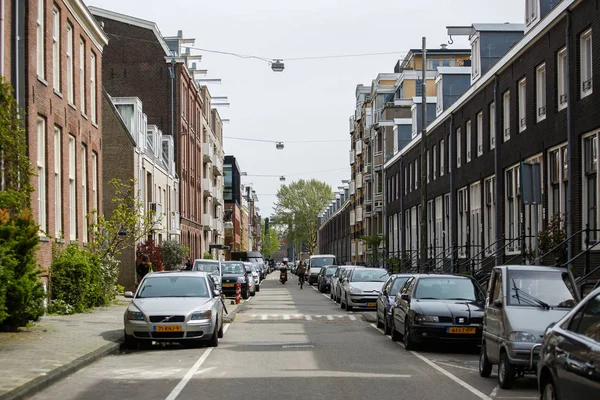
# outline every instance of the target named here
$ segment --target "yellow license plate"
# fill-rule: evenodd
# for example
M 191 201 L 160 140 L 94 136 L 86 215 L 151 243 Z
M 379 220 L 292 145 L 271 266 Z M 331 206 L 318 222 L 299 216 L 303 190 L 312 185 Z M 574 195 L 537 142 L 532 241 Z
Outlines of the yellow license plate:
M 453 334 L 475 334 L 476 332 L 476 328 L 472 327 L 449 327 L 451 328 L 446 328 L 448 329 L 448 333 Z
M 226 283 L 222 285 L 224 286 L 222 287 L 233 287 L 236 285 L 232 283 Z
M 182 330 L 182 326 L 178 325 L 171 325 L 167 326 L 155 326 L 154 329 L 155 332 L 181 332 Z
M 376 307 L 376 302 L 369 302 L 368 304 L 367 302 L 367 307 Z

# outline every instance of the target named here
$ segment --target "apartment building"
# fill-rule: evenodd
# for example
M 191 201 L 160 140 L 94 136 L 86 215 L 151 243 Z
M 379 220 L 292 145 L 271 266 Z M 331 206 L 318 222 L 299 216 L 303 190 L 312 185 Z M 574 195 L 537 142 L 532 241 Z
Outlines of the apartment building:
M 353 247 L 354 236 L 352 220 L 355 216 L 353 207 L 354 202 L 349 185 L 345 185 L 338 188 L 339 190 L 335 197 L 322 211 L 319 216 L 318 249 L 318 254 L 335 254 L 338 265 L 356 264 L 364 261 L 356 261 L 356 247 Z
M 472 46 L 471 86 L 456 100 L 444 101 L 444 88 L 438 86 L 436 91 L 443 104 L 437 112 L 437 118 L 427 127 L 427 227 L 429 268 L 450 268 L 455 271 L 486 269 L 495 264 L 532 262 L 537 232 L 544 230 L 555 216 L 561 215 L 568 236 L 575 234 L 568 244 L 570 257 L 585 255 L 575 260 L 576 271 L 583 274 L 590 265 L 598 265 L 598 252 L 594 249 L 600 218 L 597 209 L 599 197 L 598 187 L 597 138 L 600 131 L 600 98 L 594 84 L 592 72 L 600 49 L 592 44 L 593 31 L 600 30 L 600 18 L 594 1 L 562 1 L 541 0 L 526 2 L 525 24 L 476 24 L 465 27 L 448 27 L 450 35 L 468 35 Z M 418 135 L 385 165 L 386 177 L 399 183 L 395 190 L 387 189 L 387 217 L 394 221 L 387 231 L 391 241 L 391 257 L 405 258 L 419 248 L 420 195 L 419 176 L 411 165 L 419 165 L 421 134 L 418 127 Z M 533 166 L 540 166 L 540 178 L 525 180 L 526 188 L 540 187 L 542 196 L 538 208 L 524 202 L 522 172 Z M 443 84 L 447 77 L 439 67 L 438 82 Z M 417 256 L 410 264 L 424 266 Z
M 104 31 L 112 39 L 106 49 L 103 61 L 103 82 L 108 94 L 114 97 L 125 97 L 136 96 L 143 102 L 149 125 L 156 125 L 163 134 L 171 135 L 174 143 L 176 172 L 180 180 L 180 211 L 181 243 L 189 248 L 191 257 L 200 258 L 211 243 L 216 243 L 214 232 L 222 232 L 219 218 L 223 213 L 211 202 L 205 202 L 205 198 L 214 196 L 214 191 L 215 174 L 219 173 L 219 164 L 211 173 L 210 151 L 204 158 L 204 142 L 209 143 L 204 135 L 213 135 L 214 143 L 221 143 L 215 134 L 215 125 L 221 126 L 221 121 L 204 102 L 202 87 L 198 82 L 196 64 L 202 57 L 190 54 L 188 46 L 193 45 L 194 39 L 184 38 L 182 32 L 172 37 L 164 37 L 154 22 L 90 6 L 90 11 L 103 26 Z M 222 153 L 216 149 L 214 154 L 222 160 Z
M 111 194 L 115 191 L 110 181 L 116 178 L 124 182 L 136 180 L 135 189 L 145 213 L 153 211 L 155 220 L 154 230 L 150 236 L 160 245 L 167 239 L 178 240 L 181 233 L 179 222 L 179 180 L 175 172 L 174 149 L 172 136 L 163 134 L 157 126 L 148 124 L 148 117 L 143 111 L 143 105 L 140 99 L 135 97 L 123 98 L 111 98 L 105 93 L 103 99 L 103 163 L 104 167 L 102 185 L 106 195 L 104 199 L 104 210 L 108 215 L 115 207 Z M 119 283 L 128 289 L 135 288 L 137 284 L 136 261 L 136 247 L 126 250 L 119 256 L 120 268 Z
M 231 249 L 224 254 L 227 260 L 231 260 L 230 252 L 242 251 L 242 219 L 241 208 L 242 202 L 241 179 L 241 171 L 235 157 L 227 154 L 224 159 L 224 188 L 223 195 L 225 204 L 224 211 L 224 244 Z
M 65 245 L 69 243 L 86 244 L 90 239 L 88 214 L 95 210 L 102 213 L 102 188 L 100 184 L 102 173 L 101 134 L 102 130 L 101 83 L 103 49 L 107 42 L 107 37 L 81 0 L 36 0 L 25 2 L 2 2 L 2 29 L 0 74 L 14 86 L 17 103 L 25 110 L 25 124 L 29 157 L 34 168 L 32 203 L 33 216 L 39 225 L 40 247 L 37 260 L 42 267 L 44 283 L 48 278 L 48 268 L 51 264 L 53 244 Z

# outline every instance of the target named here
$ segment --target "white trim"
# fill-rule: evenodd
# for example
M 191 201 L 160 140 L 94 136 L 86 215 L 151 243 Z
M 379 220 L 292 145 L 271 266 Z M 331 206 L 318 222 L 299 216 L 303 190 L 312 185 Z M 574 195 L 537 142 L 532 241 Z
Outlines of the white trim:
M 580 46 L 580 98 L 584 98 L 593 93 L 593 51 L 592 32 L 592 28 L 590 28 L 582 33 L 579 40 Z M 590 54 L 588 55 L 588 51 L 584 44 L 588 37 L 590 42 L 589 49 Z M 590 71 L 587 71 L 587 60 L 589 55 L 589 66 Z
M 92 14 L 91 10 L 96 7 L 88 7 L 80 0 L 65 0 L 64 3 L 82 29 L 91 40 L 99 51 L 102 52 L 104 46 L 108 44 L 108 37 L 104 32 Z
M 526 105 L 527 89 L 527 82 L 526 78 L 522 78 L 518 83 L 518 131 L 521 132 L 525 131 L 527 127 L 526 123 L 527 121 L 526 115 L 526 111 L 527 103 Z
M 557 73 L 557 107 L 558 111 L 560 111 L 567 108 L 568 103 L 570 100 L 567 92 L 566 91 L 566 83 L 567 79 L 566 75 L 567 61 L 567 51 L 565 46 L 557 52 L 556 60 L 557 68 L 556 67 Z
M 547 111 L 547 76 L 546 63 L 544 62 L 536 67 L 536 91 L 535 95 L 536 101 L 535 109 L 536 113 L 536 121 L 540 122 L 546 119 Z M 543 88 L 543 90 L 539 89 Z
M 393 120 L 395 125 L 411 125 L 412 123 L 412 119 L 410 118 L 394 118 L 394 120 Z

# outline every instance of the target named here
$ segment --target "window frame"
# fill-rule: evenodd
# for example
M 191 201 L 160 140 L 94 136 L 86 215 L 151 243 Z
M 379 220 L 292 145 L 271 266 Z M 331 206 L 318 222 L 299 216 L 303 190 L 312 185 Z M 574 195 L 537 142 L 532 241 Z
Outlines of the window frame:
M 465 164 L 471 162 L 472 158 L 472 122 L 470 118 L 468 121 L 467 119 L 465 126 L 466 138 L 466 160 Z
M 524 132 L 527 128 L 526 113 L 527 81 L 526 76 L 518 81 L 518 114 L 519 128 L 519 132 Z
M 76 183 L 77 185 L 76 172 L 76 139 L 74 135 L 69 135 L 68 142 L 69 156 L 68 160 L 69 164 L 68 168 L 69 188 L 69 238 L 72 242 L 77 240 L 77 196 L 76 194 L 77 190 Z
M 483 155 L 483 111 L 479 111 L 476 116 L 477 140 L 477 157 L 479 157 Z
M 54 174 L 55 196 L 54 200 L 55 206 L 55 238 L 61 238 L 63 230 L 62 207 L 62 130 L 58 125 L 54 125 Z
M 45 61 L 45 52 L 46 48 L 45 43 L 45 0 L 38 0 L 37 3 L 36 26 L 36 65 L 37 75 L 41 80 L 45 81 L 46 74 Z
M 496 135 L 496 113 L 495 102 L 491 102 L 488 108 L 489 110 L 489 121 L 490 143 L 490 150 L 494 150 L 496 146 L 495 147 Z
M 85 94 L 86 90 L 85 91 L 86 81 L 86 48 L 85 41 L 80 36 L 79 60 L 80 66 L 79 64 L 79 69 L 80 77 L 79 81 L 80 89 L 79 87 L 80 105 L 81 113 L 86 116 L 86 98 Z
M 37 184 L 38 222 L 40 235 L 44 235 L 47 230 L 47 224 L 48 220 L 47 211 L 47 207 L 48 203 L 47 198 L 47 178 L 46 174 L 47 168 L 47 150 L 46 146 L 47 142 L 47 134 L 46 130 L 47 120 L 42 116 L 38 115 L 36 124 L 37 130 L 37 151 L 36 164 Z
M 569 101 L 567 91 L 567 79 L 566 75 L 567 69 L 566 60 L 567 52 L 566 47 L 564 47 L 558 51 L 556 56 L 557 64 L 557 107 L 558 111 L 566 109 Z
M 440 142 L 440 176 L 444 176 L 445 172 L 444 168 L 445 164 L 445 143 L 444 139 L 441 139 Z
M 593 51 L 592 32 L 592 28 L 589 28 L 580 35 L 580 98 L 585 98 L 593 93 Z M 589 38 L 589 48 L 584 44 Z
M 511 129 L 510 128 L 510 90 L 508 90 L 503 93 L 503 134 L 504 142 L 510 140 Z
M 70 105 L 75 106 L 74 94 L 75 90 L 74 85 L 74 53 L 73 55 L 74 47 L 74 29 L 72 24 L 67 20 L 67 26 L 66 30 L 67 38 L 66 54 L 67 62 L 67 100 Z
M 461 149 L 462 145 L 461 140 L 461 129 L 462 128 L 458 127 L 455 132 L 456 136 L 456 167 L 457 169 L 461 167 Z
M 61 14 L 60 9 L 54 4 L 53 11 L 53 29 L 52 33 L 53 47 L 53 87 L 57 92 L 61 93 L 61 82 L 62 84 L 61 75 L 60 55 L 61 47 L 60 35 L 61 33 L 61 20 L 60 22 Z
M 546 70 L 546 64 L 542 62 L 536 69 L 536 121 L 540 122 L 546 119 L 547 109 L 547 102 L 546 98 L 547 94 L 547 88 L 546 83 L 547 79 Z
M 90 86 L 89 90 L 90 94 L 90 118 L 93 123 L 97 123 L 97 87 L 97 81 L 96 77 L 97 71 L 97 58 L 95 53 L 92 50 L 90 53 L 90 77 L 89 82 Z

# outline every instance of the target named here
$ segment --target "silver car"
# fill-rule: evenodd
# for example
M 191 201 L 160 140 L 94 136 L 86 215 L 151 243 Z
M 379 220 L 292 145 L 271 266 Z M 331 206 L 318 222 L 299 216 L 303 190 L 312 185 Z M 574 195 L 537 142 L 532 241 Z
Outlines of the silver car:
M 208 273 L 213 280 L 218 290 L 221 290 L 222 278 L 222 269 L 220 260 L 202 259 L 196 259 L 193 264 L 192 271 L 197 271 L 204 272 Z
M 382 290 L 384 284 L 389 277 L 389 275 L 385 269 L 377 268 L 366 268 L 362 267 L 352 269 L 347 272 L 340 286 L 340 294 L 341 308 L 350 311 L 355 307 L 376 309 L 378 297 Z
M 261 276 L 256 264 L 255 264 L 251 262 L 244 262 L 248 270 L 252 271 L 252 275 L 254 282 L 254 288 L 253 292 L 251 289 L 251 294 L 253 297 L 255 293 L 260 291 Z
M 342 302 L 340 296 L 342 283 L 345 277 L 349 271 L 355 268 L 360 268 L 357 266 L 343 266 L 338 268 L 334 274 L 331 281 L 331 287 L 332 299 L 338 303 Z
M 223 337 L 223 305 L 220 293 L 207 273 L 201 272 L 159 272 L 147 274 L 141 282 L 135 295 L 131 292 L 126 292 L 124 297 L 133 298 L 124 315 L 124 336 L 126 347 L 136 347 L 138 343 L 155 341 L 188 343 L 193 344 L 206 344 L 213 347 L 218 346 L 218 338 Z

